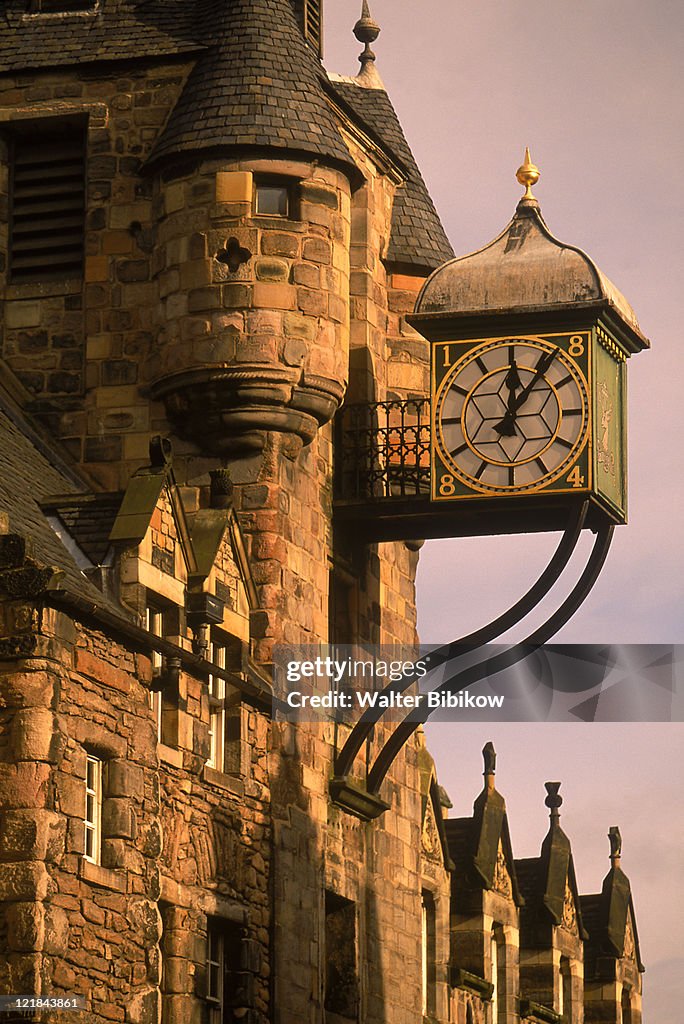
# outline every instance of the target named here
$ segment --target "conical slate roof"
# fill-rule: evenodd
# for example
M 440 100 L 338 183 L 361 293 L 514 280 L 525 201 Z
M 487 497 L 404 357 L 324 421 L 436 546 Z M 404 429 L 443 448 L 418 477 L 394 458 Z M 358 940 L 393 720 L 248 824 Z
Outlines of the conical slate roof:
M 250 147 L 286 149 L 292 154 L 300 153 L 328 160 L 358 173 L 338 129 L 321 85 L 324 72 L 318 59 L 301 35 L 290 0 L 213 0 L 205 5 L 210 47 L 199 58 L 169 119 L 150 157 L 150 163 L 172 155 L 229 147 Z
M 406 174 L 406 180 L 397 190 L 393 205 L 391 231 L 386 258 L 389 262 L 432 270 L 453 257 L 454 253 L 407 141 L 394 108 L 384 88 L 363 86 L 356 80 L 331 76 L 331 86 L 353 119 L 397 161 Z

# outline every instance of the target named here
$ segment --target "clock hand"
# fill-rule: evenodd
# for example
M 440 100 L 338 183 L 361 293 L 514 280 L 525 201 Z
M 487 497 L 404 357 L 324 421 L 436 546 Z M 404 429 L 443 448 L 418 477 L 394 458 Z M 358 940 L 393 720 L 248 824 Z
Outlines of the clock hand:
M 522 391 L 511 401 L 510 395 L 506 413 L 500 422 L 494 425 L 494 429 L 501 435 L 512 436 L 515 432 L 515 418 L 519 410 L 525 402 L 541 377 L 547 371 L 557 354 L 557 349 L 542 355 L 535 369 L 534 375 Z
M 502 421 L 500 425 L 502 428 L 499 432 L 507 436 L 514 436 L 517 432 L 514 415 L 515 415 L 516 402 L 515 391 L 523 386 L 519 375 L 513 347 L 509 349 L 510 355 L 510 365 L 504 382 L 509 391 L 507 402 L 507 407 L 506 422 Z

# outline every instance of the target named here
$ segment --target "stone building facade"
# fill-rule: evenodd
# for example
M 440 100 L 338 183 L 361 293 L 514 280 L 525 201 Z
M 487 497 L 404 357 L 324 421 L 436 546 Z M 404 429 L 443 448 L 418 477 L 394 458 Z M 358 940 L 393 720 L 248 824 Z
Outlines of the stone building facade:
M 314 0 L 153 0 L 7 0 L 0 34 L 0 281 L 3 305 L 0 363 L 0 991 L 9 995 L 83 999 L 78 1020 L 138 1024 L 456 1022 L 466 1024 L 537 1022 L 640 1024 L 640 959 L 629 885 L 616 859 L 600 895 L 579 898 L 568 844 L 555 817 L 538 861 L 516 864 L 488 749 L 484 789 L 470 818 L 451 819 L 421 733 L 411 740 L 393 766 L 383 791 L 390 810 L 373 822 L 351 814 L 330 799 L 329 782 L 344 727 L 274 721 L 271 676 L 275 644 L 360 642 L 414 647 L 416 543 L 361 544 L 334 528 L 334 417 L 341 404 L 422 398 L 428 391 L 428 344 L 404 322 L 426 277 L 453 254 L 374 64 L 375 25 L 366 7 L 355 31 L 365 47 L 356 79 L 325 74 L 320 60 L 321 6 Z M 34 1007 L 15 1019 L 62 1020 L 58 1009 Z M 356 760 L 357 777 L 384 734 L 380 727 Z

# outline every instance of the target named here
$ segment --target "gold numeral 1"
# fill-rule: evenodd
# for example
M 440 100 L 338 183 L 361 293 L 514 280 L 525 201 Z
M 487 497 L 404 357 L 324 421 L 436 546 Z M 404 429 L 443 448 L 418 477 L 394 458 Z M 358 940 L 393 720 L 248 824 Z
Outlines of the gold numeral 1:
M 450 353 L 450 345 L 445 345 L 443 349 L 443 366 L 447 367 L 451 366 Z
M 566 481 L 571 484 L 573 488 L 578 488 L 583 486 L 585 481 L 585 476 L 581 475 L 579 466 L 575 466 L 571 473 L 567 476 Z

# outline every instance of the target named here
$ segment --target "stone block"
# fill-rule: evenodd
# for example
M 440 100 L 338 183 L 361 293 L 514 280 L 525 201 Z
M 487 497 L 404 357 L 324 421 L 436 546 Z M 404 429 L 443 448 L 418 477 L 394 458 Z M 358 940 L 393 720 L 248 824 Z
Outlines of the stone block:
M 302 339 L 296 338 L 290 338 L 285 341 L 283 348 L 283 359 L 286 364 L 290 366 L 301 366 L 305 359 L 308 351 L 306 343 Z
M 41 321 L 41 306 L 39 302 L 35 301 L 8 301 L 4 308 L 5 324 L 7 328 L 21 328 L 34 327 L 39 325 Z
M 289 312 L 284 314 L 283 323 L 283 329 L 286 336 L 309 342 L 313 341 L 316 331 L 316 323 L 310 318 L 297 313 L 291 313 Z
M 279 282 L 287 282 L 289 275 L 289 265 L 285 260 L 273 258 L 267 259 L 262 258 L 257 260 L 255 266 L 257 279 L 260 281 Z
M 304 259 L 317 263 L 326 265 L 331 263 L 332 253 L 331 243 L 325 239 L 315 238 L 309 238 L 304 241 L 302 254 Z
M 167 214 L 180 211 L 185 207 L 185 184 L 182 182 L 177 182 L 167 186 L 164 193 L 164 201 L 165 209 Z
M 253 286 L 253 304 L 258 307 L 263 307 L 288 310 L 294 308 L 294 288 L 287 284 L 276 284 L 260 282 Z
M 16 862 L 0 864 L 0 891 L 3 895 L 3 900 L 7 903 L 30 901 L 31 902 L 44 900 L 47 893 L 49 878 L 45 865 L 40 862 Z
M 261 241 L 261 252 L 265 255 L 281 256 L 293 258 L 299 253 L 299 237 L 294 234 L 274 231 L 272 232 L 264 232 Z
M 129 800 L 125 798 L 108 798 L 103 801 L 102 820 L 103 835 L 109 838 L 133 838 L 135 830 L 135 821 L 133 811 Z
M 225 308 L 245 308 L 252 305 L 252 287 L 244 284 L 232 284 L 228 285 L 224 285 L 221 290 L 222 296 L 222 303 Z
M 43 808 L 46 802 L 47 794 L 47 786 L 51 770 L 47 763 L 20 762 L 14 765 L 0 763 L 0 807 L 15 809 L 24 808 Z
M 18 902 L 8 905 L 6 913 L 6 919 L 8 934 L 8 942 L 13 951 L 29 952 L 40 951 L 44 948 L 45 932 L 45 917 L 43 904 L 34 902 Z
M 300 187 L 302 199 L 309 203 L 320 205 L 336 210 L 338 209 L 338 193 L 335 191 L 322 186 L 308 182 L 302 182 Z
M 327 295 L 323 292 L 306 288 L 297 288 L 297 304 L 299 309 L 306 314 L 313 316 L 325 316 L 327 312 L 328 306 Z
M 109 273 L 109 258 L 106 256 L 87 256 L 85 262 L 85 279 L 88 283 L 108 281 Z
M 125 283 L 148 281 L 150 274 L 150 267 L 149 260 L 138 259 L 136 260 L 126 260 L 118 262 L 116 270 L 118 280 Z
M 144 778 L 142 769 L 126 760 L 120 759 L 112 759 L 107 762 L 106 769 L 106 789 L 108 796 L 113 798 L 126 797 L 142 801 Z
M 54 764 L 60 762 L 66 743 L 66 735 L 60 731 L 58 719 L 51 711 L 41 708 L 32 708 L 19 711 L 14 716 L 11 735 L 11 751 L 15 761 L 43 761 Z
M 251 172 L 245 171 L 219 171 L 216 175 L 216 203 L 247 203 L 251 204 L 253 195 L 253 176 Z
M 293 267 L 293 278 L 295 283 L 302 285 L 308 288 L 320 288 L 320 270 L 318 267 L 303 263 L 297 264 Z
M 136 993 L 127 1000 L 125 1020 L 129 1024 L 158 1024 L 161 1012 L 160 993 L 156 988 L 149 988 L 141 993 Z

